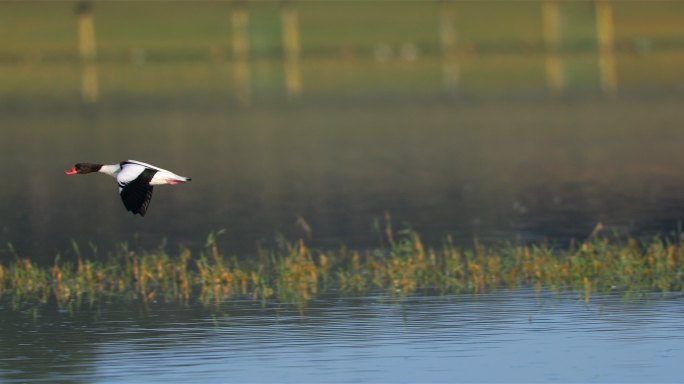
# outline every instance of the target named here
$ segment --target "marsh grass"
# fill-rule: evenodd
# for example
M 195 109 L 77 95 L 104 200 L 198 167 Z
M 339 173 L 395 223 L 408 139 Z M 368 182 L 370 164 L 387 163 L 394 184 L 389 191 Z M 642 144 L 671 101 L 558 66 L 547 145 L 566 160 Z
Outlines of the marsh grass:
M 50 267 L 37 266 L 29 259 L 16 256 L 13 261 L 0 265 L 0 297 L 15 309 L 55 302 L 62 309 L 75 310 L 83 306 L 119 300 L 131 300 L 146 303 L 159 301 L 189 304 L 196 301 L 211 307 L 227 306 L 231 299 L 273 300 L 302 306 L 320 294 L 357 295 L 380 293 L 397 298 L 418 294 L 439 295 L 462 293 L 480 294 L 497 290 L 530 287 L 558 292 L 571 291 L 588 303 L 594 294 L 618 291 L 628 296 L 659 292 L 683 291 L 684 287 L 684 243 L 667 239 L 615 241 L 604 238 L 593 238 L 565 249 L 557 249 L 544 245 L 525 245 L 515 244 L 486 246 L 476 242 L 469 248 L 457 247 L 448 237 L 438 247 L 426 247 L 417 233 L 408 230 L 395 233 L 387 226 L 387 247 L 364 251 L 342 248 L 336 251 L 310 249 L 303 240 L 291 243 L 281 239 L 272 250 L 259 249 L 255 259 L 245 260 L 225 256 L 218 247 L 215 232 L 209 235 L 205 246 L 195 257 L 188 248 L 181 248 L 177 255 L 170 255 L 163 248 L 142 252 L 131 251 L 125 243 L 103 261 L 84 258 L 75 242 L 76 262 L 64 262 L 58 256 Z

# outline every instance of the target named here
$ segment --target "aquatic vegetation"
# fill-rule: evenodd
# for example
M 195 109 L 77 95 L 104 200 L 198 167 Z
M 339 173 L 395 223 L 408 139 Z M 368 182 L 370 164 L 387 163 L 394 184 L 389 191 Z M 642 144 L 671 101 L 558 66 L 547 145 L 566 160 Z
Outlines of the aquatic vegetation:
M 302 238 L 293 244 L 283 240 L 273 249 L 260 249 L 254 259 L 244 260 L 222 254 L 216 241 L 217 234 L 210 233 L 204 248 L 195 257 L 188 248 L 181 248 L 177 255 L 170 255 L 163 248 L 144 252 L 131 251 L 125 243 L 105 259 L 85 259 L 75 243 L 77 262 L 65 262 L 58 256 L 50 267 L 37 266 L 29 259 L 16 256 L 13 261 L 0 265 L 0 297 L 12 303 L 13 309 L 55 301 L 60 308 L 72 309 L 114 300 L 162 301 L 184 303 L 196 300 L 208 306 L 226 305 L 230 299 L 274 300 L 301 305 L 321 294 L 360 295 L 372 292 L 382 292 L 394 297 L 421 294 L 481 293 L 499 289 L 513 289 L 520 287 L 577 292 L 579 297 L 589 303 L 592 294 L 616 291 L 629 295 L 684 290 L 684 242 L 658 238 L 647 241 L 622 241 L 594 238 L 565 249 L 557 249 L 544 245 L 527 245 L 515 244 L 486 246 L 476 242 L 469 248 L 457 247 L 449 237 L 439 247 L 426 247 L 417 233 L 410 231 L 395 233 L 388 229 L 388 246 L 370 250 L 316 250 L 308 247 Z

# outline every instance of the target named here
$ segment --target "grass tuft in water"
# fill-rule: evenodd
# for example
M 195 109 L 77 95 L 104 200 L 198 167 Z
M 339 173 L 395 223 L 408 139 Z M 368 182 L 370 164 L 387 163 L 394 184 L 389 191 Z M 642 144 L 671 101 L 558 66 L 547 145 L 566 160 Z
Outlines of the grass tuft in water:
M 215 240 L 222 232 L 209 234 L 205 247 L 195 256 L 188 248 L 181 248 L 176 256 L 168 254 L 163 248 L 144 252 L 134 252 L 124 243 L 105 259 L 91 260 L 83 257 L 77 243 L 72 244 L 77 256 L 76 262 L 64 262 L 59 255 L 50 267 L 37 266 L 29 259 L 15 255 L 14 260 L 0 265 L 0 297 L 17 309 L 54 302 L 62 309 L 70 310 L 116 300 L 133 300 L 145 303 L 160 301 L 186 304 L 196 301 L 215 308 L 233 299 L 273 300 L 302 306 L 320 294 L 360 295 L 379 292 L 398 298 L 418 294 L 447 294 L 462 293 L 479 294 L 499 289 L 514 289 L 518 287 L 533 287 L 538 290 L 546 289 L 556 292 L 573 291 L 588 304 L 593 294 L 617 291 L 629 296 L 655 292 L 684 291 L 684 243 L 658 238 L 647 241 L 631 240 L 624 242 L 593 238 L 569 249 L 557 249 L 542 245 L 517 245 L 485 246 L 476 241 L 471 248 L 457 247 L 449 237 L 437 247 L 427 247 L 416 232 L 406 230 L 394 234 L 388 226 L 387 246 L 365 251 L 342 248 L 338 251 L 311 249 L 302 238 L 293 244 L 282 239 L 274 249 L 259 249 L 254 259 L 244 260 L 224 256 Z

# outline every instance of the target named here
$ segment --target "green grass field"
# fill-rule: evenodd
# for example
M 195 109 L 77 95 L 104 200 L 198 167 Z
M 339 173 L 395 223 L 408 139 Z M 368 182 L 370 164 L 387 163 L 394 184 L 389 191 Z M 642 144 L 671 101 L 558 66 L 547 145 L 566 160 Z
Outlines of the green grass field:
M 302 1 L 294 3 L 298 12 L 302 51 L 301 70 L 305 95 L 426 94 L 441 92 L 443 87 L 439 24 L 441 3 L 434 1 Z M 227 1 L 170 1 L 166 2 L 93 2 L 98 58 L 98 76 L 103 100 L 112 95 L 162 96 L 204 93 L 231 95 L 233 86 L 232 36 L 231 15 L 235 3 Z M 545 92 L 541 1 L 470 1 L 453 3 L 454 19 L 461 58 L 461 92 L 468 94 L 504 94 L 520 92 Z M 43 2 L 22 1 L 0 3 L 0 97 L 4 99 L 42 97 L 79 97 L 81 72 L 78 56 L 75 3 L 67 1 Z M 617 65 L 621 89 L 680 90 L 684 84 L 684 75 L 680 69 L 684 63 L 684 3 L 676 1 L 627 1 L 614 3 Z M 251 81 L 256 95 L 279 97 L 285 93 L 281 55 L 281 34 L 280 1 L 248 2 Z M 561 46 L 565 52 L 564 69 L 569 91 L 594 91 L 598 90 L 594 4 L 588 2 L 561 2 Z

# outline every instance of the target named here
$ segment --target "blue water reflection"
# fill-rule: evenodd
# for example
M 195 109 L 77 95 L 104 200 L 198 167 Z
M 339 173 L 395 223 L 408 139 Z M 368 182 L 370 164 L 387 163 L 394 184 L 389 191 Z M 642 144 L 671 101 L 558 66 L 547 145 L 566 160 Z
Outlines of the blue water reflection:
M 523 290 L 474 296 L 416 297 L 399 302 L 380 297 L 320 299 L 302 311 L 273 304 L 265 307 L 250 301 L 226 303 L 226 311 L 219 315 L 190 308 L 150 308 L 143 314 L 130 314 L 123 318 L 113 311 L 100 312 L 89 328 L 80 328 L 78 319 L 66 320 L 68 324 L 46 326 L 39 318 L 30 325 L 20 325 L 21 339 L 28 343 L 42 339 L 51 339 L 40 348 L 50 348 L 64 358 L 49 361 L 40 357 L 42 351 L 23 348 L 23 363 L 6 358 L 1 362 L 0 377 L 17 382 L 56 380 L 91 382 L 511 382 L 678 382 L 681 378 L 679 364 L 684 356 L 684 309 L 681 295 L 647 300 L 626 300 L 620 296 L 594 297 L 589 305 L 573 293 L 560 296 Z

